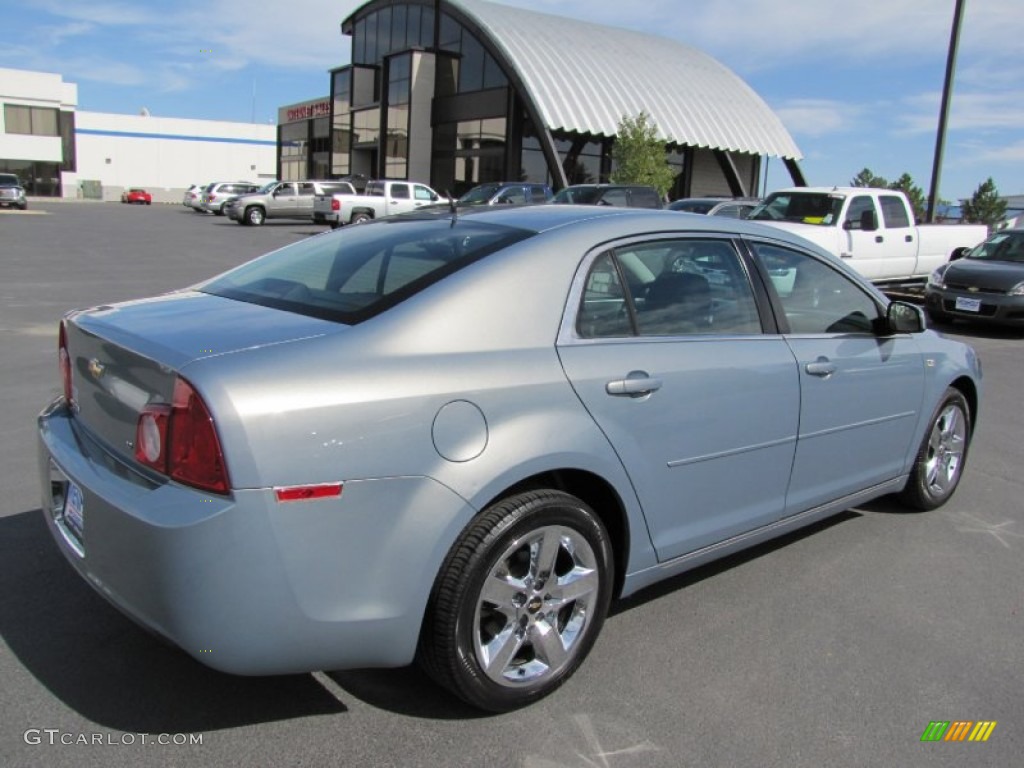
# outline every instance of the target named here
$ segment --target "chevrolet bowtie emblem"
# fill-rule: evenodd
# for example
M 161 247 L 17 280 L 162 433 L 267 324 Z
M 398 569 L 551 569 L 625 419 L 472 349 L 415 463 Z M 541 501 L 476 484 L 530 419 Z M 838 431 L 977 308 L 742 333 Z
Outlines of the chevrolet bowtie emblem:
M 971 286 L 967 288 L 968 292 L 975 293 L 979 292 L 979 288 L 975 286 Z
M 97 358 L 91 358 L 88 363 L 88 369 L 89 373 L 94 379 L 99 380 L 104 375 L 105 367 Z

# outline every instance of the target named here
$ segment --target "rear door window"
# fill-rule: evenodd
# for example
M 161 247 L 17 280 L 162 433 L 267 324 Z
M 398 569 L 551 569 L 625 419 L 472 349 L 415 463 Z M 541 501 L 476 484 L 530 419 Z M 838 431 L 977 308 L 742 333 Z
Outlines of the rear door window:
M 677 238 L 620 247 L 596 259 L 587 278 L 576 330 L 584 339 L 630 335 L 649 336 L 672 336 L 698 334 L 735 335 L 761 334 L 762 328 L 753 289 L 743 262 L 730 240 L 707 238 Z
M 349 324 L 361 322 L 391 307 L 475 261 L 534 234 L 529 231 L 460 219 L 455 225 L 448 219 L 397 221 L 384 219 L 371 226 L 346 228 L 340 233 L 299 241 L 239 267 L 199 287 L 201 292 Z

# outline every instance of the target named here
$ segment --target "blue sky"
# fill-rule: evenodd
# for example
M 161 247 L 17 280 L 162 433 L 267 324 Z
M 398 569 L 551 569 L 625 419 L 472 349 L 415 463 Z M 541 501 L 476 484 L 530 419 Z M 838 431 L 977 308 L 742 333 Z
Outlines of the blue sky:
M 633 0 L 503 0 L 504 4 L 658 34 L 703 49 L 742 77 L 780 116 L 804 154 L 802 166 L 810 184 L 845 184 L 864 167 L 891 180 L 906 172 L 928 193 L 954 0 L 783 0 Z M 276 121 L 276 107 L 327 95 L 329 69 L 347 63 L 351 45 L 339 30 L 340 21 L 361 4 L 356 0 L 289 0 L 277 4 L 239 0 L 0 0 L 0 67 L 57 72 L 78 85 L 79 110 L 136 114 L 144 106 L 154 115 L 266 123 Z M 966 0 L 940 196 L 949 200 L 968 196 L 989 176 L 1003 195 L 1024 194 L 1024 17 L 1020 0 Z M 768 169 L 768 189 L 789 183 L 780 161 L 772 159 Z

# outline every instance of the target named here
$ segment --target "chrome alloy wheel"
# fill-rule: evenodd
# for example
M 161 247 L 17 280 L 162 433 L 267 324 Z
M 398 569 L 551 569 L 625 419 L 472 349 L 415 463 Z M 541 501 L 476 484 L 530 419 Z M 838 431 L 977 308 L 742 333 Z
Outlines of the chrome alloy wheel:
M 488 678 L 502 686 L 517 686 L 555 675 L 574 659 L 594 605 L 598 605 L 601 580 L 596 556 L 586 538 L 574 529 L 562 526 L 545 526 L 533 530 L 512 542 L 495 562 L 481 588 L 475 612 L 473 636 L 476 658 Z
M 925 481 L 930 492 L 937 497 L 944 497 L 951 493 L 958 481 L 966 448 L 967 424 L 962 409 L 955 403 L 948 403 L 935 421 L 929 437 L 926 460 Z

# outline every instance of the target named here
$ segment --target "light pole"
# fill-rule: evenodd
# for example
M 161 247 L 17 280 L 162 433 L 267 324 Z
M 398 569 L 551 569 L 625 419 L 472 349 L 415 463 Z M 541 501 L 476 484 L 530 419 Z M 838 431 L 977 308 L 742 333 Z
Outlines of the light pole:
M 950 38 L 943 91 L 932 171 L 931 183 L 927 205 L 926 220 L 929 224 L 934 221 L 934 216 L 940 182 L 942 161 L 944 152 L 945 136 L 955 68 L 964 0 L 956 0 L 953 23 Z

